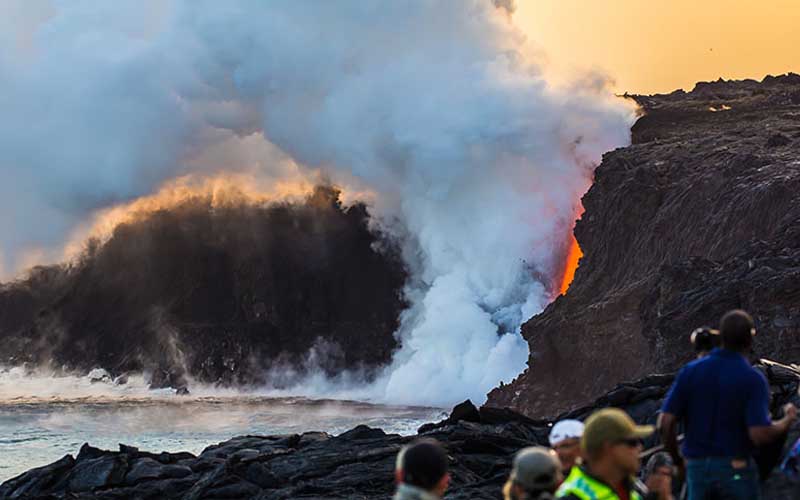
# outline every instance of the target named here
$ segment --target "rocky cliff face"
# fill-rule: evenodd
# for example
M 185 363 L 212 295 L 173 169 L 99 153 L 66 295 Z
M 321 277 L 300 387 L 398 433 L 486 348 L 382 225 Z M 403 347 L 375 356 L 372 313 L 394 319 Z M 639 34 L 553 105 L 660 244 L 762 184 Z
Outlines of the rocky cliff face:
M 181 386 L 187 374 L 205 382 L 229 384 L 264 383 L 268 367 L 290 366 L 296 370 L 309 366 L 304 358 L 313 347 L 319 355 L 314 364 L 331 373 L 346 368 L 369 368 L 387 364 L 396 345 L 393 334 L 404 305 L 401 294 L 406 273 L 395 250 L 367 227 L 368 217 L 365 206 L 341 207 L 336 189 L 320 187 L 304 203 L 255 206 L 244 202 L 213 208 L 209 198 L 201 196 L 117 227 L 108 243 L 89 248 L 81 260 L 74 265 L 36 268 L 27 279 L 0 287 L 0 335 L 2 364 L 46 363 L 58 369 L 86 371 L 100 366 L 116 374 L 132 371 L 150 372 L 154 386 Z
M 800 361 L 800 74 L 755 80 L 700 83 L 689 93 L 678 91 L 668 95 L 633 96 L 645 112 L 632 129 L 633 145 L 606 154 L 596 172 L 594 184 L 582 200 L 585 210 L 574 231 L 584 255 L 570 290 L 523 326 L 523 334 L 530 344 L 529 368 L 512 383 L 491 392 L 489 405 L 508 406 L 533 416 L 551 415 L 585 403 L 620 381 L 636 379 L 646 374 L 675 370 L 692 356 L 687 336 L 696 326 L 713 325 L 726 310 L 742 307 L 753 314 L 759 327 L 755 353 L 785 361 Z

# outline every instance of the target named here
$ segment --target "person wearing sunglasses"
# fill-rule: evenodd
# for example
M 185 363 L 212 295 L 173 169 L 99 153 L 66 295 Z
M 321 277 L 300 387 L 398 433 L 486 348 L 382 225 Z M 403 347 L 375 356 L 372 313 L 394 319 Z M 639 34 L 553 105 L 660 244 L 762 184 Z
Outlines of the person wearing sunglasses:
M 596 412 L 587 419 L 581 441 L 581 447 L 584 458 L 584 464 L 573 468 L 569 476 L 559 488 L 555 497 L 571 500 L 603 499 L 608 500 L 649 500 L 658 496 L 644 491 L 639 491 L 635 477 L 640 467 L 641 440 L 653 434 L 654 430 L 653 426 L 637 426 L 627 413 L 617 408 L 606 408 Z

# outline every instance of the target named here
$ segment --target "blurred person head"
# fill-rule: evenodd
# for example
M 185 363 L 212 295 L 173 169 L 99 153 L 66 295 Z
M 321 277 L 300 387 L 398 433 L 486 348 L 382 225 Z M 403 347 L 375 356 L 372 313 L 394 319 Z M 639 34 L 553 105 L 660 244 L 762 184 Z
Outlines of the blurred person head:
M 715 348 L 720 347 L 721 343 L 720 331 L 706 326 L 702 326 L 694 330 L 691 335 L 691 342 L 695 351 L 697 358 L 701 358 L 706 356 Z
M 732 310 L 725 314 L 720 321 L 720 333 L 722 340 L 722 346 L 726 349 L 741 353 L 746 353 L 750 351 L 752 347 L 753 339 L 756 333 L 753 319 L 748 313 L 742 310 Z
M 663 451 L 654 454 L 649 458 L 644 468 L 643 475 L 643 479 L 648 490 L 657 494 L 659 498 L 670 498 L 672 491 L 672 480 L 675 473 L 675 468 L 674 463 L 669 453 Z
M 591 471 L 596 473 L 600 471 L 609 476 L 621 478 L 628 477 L 637 473 L 640 466 L 639 454 L 642 450 L 642 439 L 651 435 L 655 429 L 651 426 L 637 426 L 627 413 L 619 409 L 613 408 L 606 408 L 596 412 L 587 419 L 583 436 L 581 442 L 582 449 Z
M 579 461 L 581 450 L 580 442 L 584 431 L 584 424 L 577 420 L 568 419 L 557 422 L 553 427 L 550 433 L 549 438 L 550 446 L 556 453 L 562 465 L 562 474 L 567 475 L 573 466 Z
M 562 479 L 561 471 L 562 466 L 555 451 L 541 446 L 535 446 L 522 449 L 515 456 L 512 471 L 509 478 L 504 487 L 503 492 L 505 500 L 541 500 L 553 498 L 555 492 Z
M 396 462 L 395 477 L 398 484 L 398 497 L 406 498 L 399 494 L 404 490 L 421 490 L 441 499 L 449 485 L 450 477 L 448 471 L 448 457 L 444 449 L 439 442 L 433 439 L 420 439 L 403 448 L 399 453 Z M 410 494 L 408 498 L 414 498 Z

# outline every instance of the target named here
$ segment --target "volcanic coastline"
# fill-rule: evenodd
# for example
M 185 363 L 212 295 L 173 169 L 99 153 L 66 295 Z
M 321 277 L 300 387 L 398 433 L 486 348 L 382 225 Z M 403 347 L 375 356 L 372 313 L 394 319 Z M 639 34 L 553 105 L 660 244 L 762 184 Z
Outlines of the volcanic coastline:
M 560 417 L 582 418 L 598 407 L 622 406 L 640 423 L 652 423 L 678 366 L 692 357 L 687 334 L 695 327 L 713 322 L 725 311 L 739 306 L 752 312 L 757 322 L 756 356 L 781 362 L 759 364 L 772 385 L 774 411 L 787 401 L 799 403 L 800 370 L 791 364 L 800 358 L 800 85 L 800 75 L 792 74 L 762 80 L 699 82 L 691 92 L 632 97 L 644 111 L 632 129 L 633 145 L 607 153 L 596 171 L 594 184 L 582 200 L 585 211 L 574 230 L 583 255 L 570 289 L 522 327 L 531 352 L 528 369 L 515 380 L 492 391 L 485 407 L 460 404 L 446 421 L 423 426 L 418 433 L 442 440 L 452 458 L 453 486 L 448 498 L 498 498 L 515 450 L 534 443 L 545 444 L 549 423 Z M 278 295 L 253 297 L 252 259 L 226 257 L 224 242 L 237 233 L 203 209 L 188 218 L 216 235 L 190 269 L 208 269 L 216 274 L 199 281 L 209 285 L 198 288 L 195 276 L 169 269 L 141 270 L 122 266 L 121 275 L 109 275 L 102 263 L 117 265 L 142 237 L 108 246 L 127 231 L 150 231 L 149 223 L 124 228 L 79 268 L 39 268 L 27 280 L 6 285 L 0 291 L 0 338 L 17 363 L 55 355 L 71 368 L 85 368 L 99 359 L 119 373 L 146 368 L 160 374 L 152 383 L 176 386 L 185 374 L 178 367 L 191 366 L 192 375 L 222 384 L 258 370 L 236 370 L 255 356 L 280 357 L 277 345 L 241 348 L 233 340 L 252 328 L 291 323 L 310 299 L 329 304 L 329 315 L 317 319 L 319 329 L 292 333 L 292 340 L 302 340 L 295 357 L 317 344 L 322 330 L 348 332 L 353 324 L 375 336 L 375 342 L 355 342 L 344 334 L 325 339 L 339 346 L 327 369 L 333 372 L 371 360 L 378 366 L 388 361 L 397 344 L 393 336 L 403 303 L 399 292 L 406 275 L 395 250 L 368 229 L 364 206 L 342 208 L 334 191 L 320 188 L 303 209 L 269 208 L 292 236 L 307 243 L 299 249 L 346 285 L 333 291 L 298 271 L 290 257 L 265 249 L 274 270 L 293 269 L 271 280 L 292 283 L 289 305 L 276 307 Z M 121 444 L 119 451 L 104 451 L 85 445 L 78 453 L 0 484 L 0 498 L 390 498 L 394 457 L 401 446 L 413 439 L 361 426 L 337 437 L 318 432 L 286 436 L 243 436 L 209 447 L 197 456 L 186 453 L 148 453 Z M 156 339 L 176 323 L 201 338 L 219 324 L 229 325 L 228 349 L 208 366 L 199 363 L 208 352 L 180 353 L 181 362 Z M 109 343 L 96 345 L 92 361 L 83 366 L 67 347 L 44 349 L 62 336 L 88 348 L 77 327 L 91 321 L 114 321 L 139 344 L 115 351 L 116 333 L 108 330 Z M 125 273 L 143 273 L 170 301 L 154 304 L 144 302 L 153 288 L 126 297 Z M 798 487 L 774 471 L 765 484 L 764 498 L 796 498 Z M 143 303 L 163 321 L 128 324 L 115 311 L 138 311 Z M 355 251 L 374 267 L 354 276 L 347 257 Z M 210 295 L 218 284 L 234 300 L 217 310 Z M 347 245 L 338 247 L 320 243 L 332 226 Z M 320 209 L 334 224 L 317 224 L 303 214 Z M 161 213 L 162 231 L 188 226 Z M 185 312 L 206 303 L 209 316 L 200 321 Z M 98 278 L 118 292 L 94 293 Z M 189 248 L 173 241 L 170 247 L 181 253 Z M 369 297 L 358 296 L 358 289 L 370 290 Z M 163 360 L 145 367 L 145 359 Z M 59 329 L 51 328 L 57 312 Z

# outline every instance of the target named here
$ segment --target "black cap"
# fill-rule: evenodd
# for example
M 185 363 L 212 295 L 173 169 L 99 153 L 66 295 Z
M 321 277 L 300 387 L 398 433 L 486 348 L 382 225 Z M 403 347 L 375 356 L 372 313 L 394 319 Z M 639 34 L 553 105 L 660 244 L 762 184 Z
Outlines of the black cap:
M 694 330 L 691 335 L 691 342 L 693 345 L 696 352 L 703 352 L 710 351 L 714 348 L 720 346 L 721 342 L 719 331 L 706 326 L 702 326 Z
M 397 469 L 402 471 L 402 481 L 407 484 L 418 487 L 425 490 L 429 490 L 436 486 L 447 473 L 448 469 L 448 458 L 444 448 L 434 439 L 422 439 L 411 444 L 400 451 L 397 462 Z

